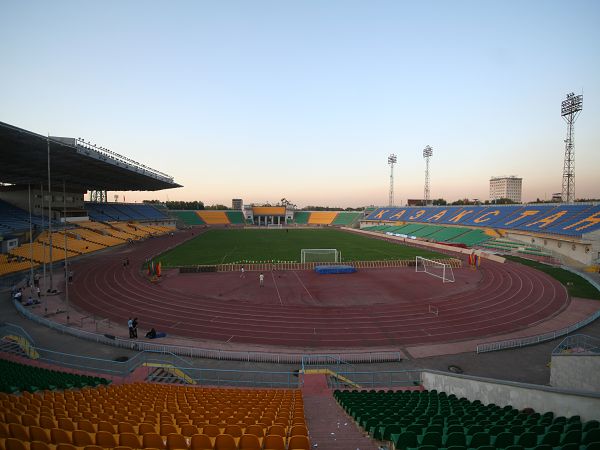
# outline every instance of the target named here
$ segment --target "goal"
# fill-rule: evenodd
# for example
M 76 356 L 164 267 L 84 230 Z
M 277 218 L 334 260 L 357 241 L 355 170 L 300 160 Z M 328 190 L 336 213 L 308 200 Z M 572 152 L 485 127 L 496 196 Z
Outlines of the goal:
M 314 262 L 341 262 L 341 252 L 336 249 L 301 249 L 301 263 Z
M 279 229 L 283 228 L 283 225 L 281 224 L 268 224 L 267 227 L 269 229 Z
M 436 277 L 442 279 L 444 283 L 449 282 L 454 282 L 455 280 L 452 268 L 450 264 L 442 263 L 433 260 L 427 259 L 416 255 L 415 267 L 416 265 L 416 272 L 424 272 Z

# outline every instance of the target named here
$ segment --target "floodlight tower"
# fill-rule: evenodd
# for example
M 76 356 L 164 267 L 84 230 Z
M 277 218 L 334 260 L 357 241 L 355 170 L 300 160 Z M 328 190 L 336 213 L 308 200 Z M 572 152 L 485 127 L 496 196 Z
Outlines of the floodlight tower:
M 389 206 L 394 206 L 394 181 L 393 172 L 394 166 L 397 162 L 397 158 L 396 154 L 390 154 L 388 157 L 388 164 L 389 164 L 391 168 L 390 177 L 389 200 Z
M 567 136 L 565 140 L 565 152 L 563 169 L 562 190 L 562 201 L 568 203 L 574 202 L 575 198 L 575 185 L 574 162 L 574 135 L 573 137 L 574 124 L 582 108 L 582 95 L 576 95 L 573 93 L 568 93 L 566 100 L 562 101 L 561 108 L 561 115 L 567 124 Z
M 430 159 L 432 155 L 433 150 L 428 144 L 423 151 L 423 156 L 425 160 L 426 164 L 425 174 L 424 197 L 424 201 L 425 205 L 430 205 L 430 184 L 429 165 Z

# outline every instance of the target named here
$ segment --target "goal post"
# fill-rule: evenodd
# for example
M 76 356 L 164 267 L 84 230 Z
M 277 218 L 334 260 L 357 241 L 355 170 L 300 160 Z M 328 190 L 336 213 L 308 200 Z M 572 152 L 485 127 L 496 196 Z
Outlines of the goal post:
M 341 252 L 336 249 L 301 249 L 301 263 L 318 262 L 332 262 L 337 263 L 341 262 Z
M 435 277 L 442 279 L 444 283 L 451 282 L 455 281 L 453 270 L 450 264 L 443 263 L 418 256 L 416 256 L 415 264 L 416 272 L 424 272 Z
M 270 229 L 279 229 L 283 228 L 283 225 L 281 224 L 267 224 L 267 228 Z

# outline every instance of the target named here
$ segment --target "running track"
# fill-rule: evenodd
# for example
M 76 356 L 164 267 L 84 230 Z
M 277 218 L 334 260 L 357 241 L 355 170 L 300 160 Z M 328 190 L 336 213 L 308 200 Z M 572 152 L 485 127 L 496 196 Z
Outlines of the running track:
M 74 264 L 75 278 L 69 289 L 71 302 L 77 308 L 126 326 L 127 318 L 135 314 L 140 320 L 142 330 L 151 327 L 175 335 L 196 339 L 233 343 L 306 348 L 347 348 L 384 347 L 452 342 L 503 334 L 519 330 L 548 319 L 564 309 L 570 300 L 562 284 L 539 271 L 512 263 L 499 264 L 486 260 L 481 270 L 481 279 L 477 288 L 434 299 L 440 313 L 437 317 L 429 313 L 427 305 L 399 303 L 333 307 L 309 305 L 266 305 L 227 301 L 197 292 L 178 292 L 151 284 L 139 270 L 145 259 L 190 238 L 192 231 L 186 231 L 122 247 L 80 260 Z M 121 266 L 126 255 L 132 264 L 126 269 Z

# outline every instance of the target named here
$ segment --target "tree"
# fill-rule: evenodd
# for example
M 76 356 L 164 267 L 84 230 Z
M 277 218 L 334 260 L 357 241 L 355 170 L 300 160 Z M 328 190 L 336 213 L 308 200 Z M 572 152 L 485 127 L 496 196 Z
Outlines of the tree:
M 447 205 L 447 201 L 444 199 L 440 198 L 438 199 L 434 199 L 432 202 L 433 205 L 437 205 L 442 206 Z

